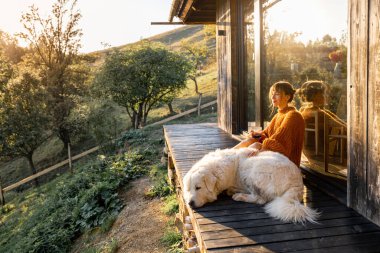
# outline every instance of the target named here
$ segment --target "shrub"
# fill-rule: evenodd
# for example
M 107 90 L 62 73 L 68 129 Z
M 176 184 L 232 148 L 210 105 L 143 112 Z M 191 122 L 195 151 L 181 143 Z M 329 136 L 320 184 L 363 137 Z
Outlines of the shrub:
M 38 203 L 25 209 L 22 218 L 20 212 L 15 210 L 5 221 L 0 230 L 0 252 L 69 252 L 72 240 L 85 230 L 97 227 L 110 227 L 123 206 L 118 196 L 117 189 L 131 180 L 145 174 L 147 170 L 146 162 L 142 154 L 135 152 L 128 152 L 123 155 L 108 157 L 103 156 L 84 167 L 79 168 L 77 172 L 65 180 L 55 180 L 56 187 L 47 195 L 38 199 Z M 9 207 L 3 208 L 1 212 L 8 211 Z

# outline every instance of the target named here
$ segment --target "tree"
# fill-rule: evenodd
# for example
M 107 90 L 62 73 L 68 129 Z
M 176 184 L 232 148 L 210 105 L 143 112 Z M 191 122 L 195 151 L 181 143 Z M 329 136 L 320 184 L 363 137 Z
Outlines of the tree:
M 104 64 L 95 78 L 94 87 L 104 95 L 108 96 L 121 106 L 125 107 L 130 118 L 134 128 L 143 127 L 146 123 L 148 114 L 152 107 L 158 103 L 164 101 L 166 97 L 185 87 L 186 81 L 190 66 L 184 57 L 177 53 L 172 52 L 161 46 L 144 41 L 141 45 L 123 52 L 121 51 L 115 51 L 107 57 Z
M 15 64 L 21 62 L 23 56 L 26 52 L 26 50 L 18 45 L 18 42 L 16 38 L 11 36 L 5 32 L 4 32 L 0 30 L 0 50 L 2 51 L 3 55 L 10 63 Z
M 17 77 L 9 81 L 5 87 L 4 91 L 0 92 L 0 153 L 2 157 L 13 158 L 19 156 L 25 157 L 28 161 L 33 174 L 37 173 L 33 160 L 33 155 L 35 151 L 48 137 L 48 115 L 45 114 L 46 109 L 45 98 L 45 92 L 44 88 L 40 86 L 40 82 L 37 77 L 29 72 L 24 71 Z M 34 181 L 38 184 L 37 180 Z
M 6 58 L 3 53 L 3 51 L 0 47 L 0 92 L 3 91 L 4 91 L 6 85 L 11 78 L 13 74 L 13 69 L 11 64 Z
M 78 63 L 78 50 L 80 47 L 80 39 L 82 35 L 82 31 L 78 27 L 78 23 L 81 17 L 80 13 L 76 8 L 77 0 L 58 0 L 52 6 L 52 14 L 45 18 L 41 17 L 37 7 L 31 6 L 29 12 L 23 15 L 21 21 L 26 31 L 18 35 L 29 42 L 31 53 L 29 57 L 34 63 L 35 67 L 40 70 L 41 83 L 46 89 L 49 106 L 46 108 L 52 120 L 52 126 L 54 131 L 64 144 L 65 148 L 68 148 L 73 130 L 77 128 L 70 123 L 69 118 L 71 112 L 76 105 L 78 97 L 82 95 L 84 91 L 83 83 L 86 78 L 86 73 L 78 70 L 76 63 Z
M 198 43 L 191 43 L 187 41 L 183 41 L 181 44 L 181 48 L 186 52 L 186 55 L 191 65 L 191 70 L 189 76 L 189 77 L 194 83 L 195 87 L 195 91 L 198 96 L 198 115 L 200 115 L 200 110 L 202 97 L 202 93 L 199 90 L 198 81 L 197 79 L 201 74 L 202 65 L 206 59 L 207 55 L 207 48 L 206 43 L 205 41 Z

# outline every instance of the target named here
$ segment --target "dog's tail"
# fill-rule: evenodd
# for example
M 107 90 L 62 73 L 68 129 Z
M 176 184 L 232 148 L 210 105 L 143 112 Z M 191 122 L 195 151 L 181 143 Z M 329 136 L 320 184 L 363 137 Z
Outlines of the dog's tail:
M 281 220 L 285 222 L 303 223 L 307 221 L 313 223 L 317 223 L 317 218 L 319 217 L 320 213 L 313 209 L 307 206 L 302 204 L 291 191 L 293 190 L 291 189 L 281 196 L 276 198 L 270 202 L 265 206 L 265 210 L 269 215 L 273 217 Z

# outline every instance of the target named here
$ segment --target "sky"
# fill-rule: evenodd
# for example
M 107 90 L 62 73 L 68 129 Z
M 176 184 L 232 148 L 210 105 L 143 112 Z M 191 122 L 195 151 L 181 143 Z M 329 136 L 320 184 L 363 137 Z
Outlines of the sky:
M 310 40 L 321 39 L 324 35 L 328 34 L 335 38 L 339 41 L 343 33 L 347 31 L 348 9 L 348 0 L 288 0 L 286 1 L 280 2 L 272 7 L 268 13 L 268 23 L 270 32 L 276 31 L 286 31 L 290 33 L 297 32 L 302 32 L 298 39 L 305 44 Z
M 179 27 L 170 25 L 151 25 L 150 22 L 155 21 L 168 21 L 172 0 L 78 0 L 78 7 L 82 15 L 79 26 L 83 29 L 82 45 L 81 52 L 85 53 L 104 49 L 104 43 L 113 46 L 118 46 L 137 41 L 165 31 L 171 30 Z M 327 33 L 338 39 L 341 37 L 342 31 L 347 29 L 347 0 L 288 0 L 275 5 L 271 9 L 269 18 L 270 28 L 291 32 L 303 32 L 299 39 L 306 44 L 308 40 L 320 39 Z M 0 30 L 13 34 L 22 31 L 22 26 L 19 21 L 23 12 L 27 11 L 30 5 L 35 4 L 40 10 L 43 16 L 47 15 L 51 9 L 52 0 L 0 0 Z
M 112 46 L 118 46 L 137 41 L 165 31 L 171 30 L 180 27 L 171 25 L 151 25 L 150 22 L 155 21 L 168 21 L 169 14 L 172 0 L 78 0 L 78 8 L 82 15 L 79 25 L 83 31 L 81 52 L 85 53 L 105 49 L 102 43 L 106 43 Z M 0 29 L 12 35 L 23 30 L 20 20 L 22 13 L 27 12 L 32 3 L 39 8 L 42 15 L 45 16 L 50 12 L 53 1 L 49 0 L 0 0 Z

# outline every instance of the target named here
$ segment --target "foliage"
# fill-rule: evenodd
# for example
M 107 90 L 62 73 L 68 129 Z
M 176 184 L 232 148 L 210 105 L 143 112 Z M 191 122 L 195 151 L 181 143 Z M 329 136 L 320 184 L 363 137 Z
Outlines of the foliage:
M 165 165 L 156 165 L 152 167 L 150 171 L 150 176 L 153 180 L 153 184 L 152 186 L 147 193 L 148 198 L 149 197 L 164 197 L 169 195 L 173 192 L 173 188 L 169 185 L 167 175 L 167 170 Z
M 191 70 L 189 76 L 190 79 L 194 82 L 195 86 L 196 93 L 199 94 L 198 87 L 197 79 L 201 74 L 201 70 L 204 63 L 207 58 L 208 49 L 206 44 L 206 40 L 198 43 L 192 43 L 185 41 L 184 40 L 181 44 L 181 48 L 187 53 L 185 54 L 191 65 Z
M 27 59 L 39 70 L 41 78 L 41 83 L 46 89 L 49 106 L 47 109 L 52 119 L 53 129 L 57 135 L 63 142 L 67 148 L 73 131 L 79 126 L 78 124 L 73 126 L 73 122 L 68 121 L 71 112 L 77 103 L 76 99 L 84 92 L 83 84 L 86 78 L 86 69 L 84 69 L 78 64 L 78 50 L 80 47 L 81 29 L 77 28 L 81 16 L 80 12 L 76 9 L 77 0 L 57 0 L 52 6 L 52 14 L 45 18 L 42 18 L 37 7 L 31 6 L 29 11 L 23 15 L 21 21 L 26 31 L 19 34 L 21 38 L 29 42 L 31 51 Z
M 11 78 L 13 74 L 13 69 L 11 64 L 4 55 L 2 48 L 0 48 L 0 92 L 4 91 L 4 89 L 6 85 Z
M 95 78 L 94 87 L 98 94 L 111 98 L 121 106 L 125 107 L 135 129 L 146 124 L 147 117 L 152 107 L 172 94 L 185 87 L 185 83 L 189 69 L 189 65 L 185 59 L 178 53 L 171 52 L 159 45 L 148 42 L 143 42 L 136 47 L 123 52 L 117 50 L 108 56 L 104 64 Z
M 146 173 L 147 167 L 141 154 L 134 152 L 129 152 L 122 156 L 107 157 L 103 156 L 96 161 L 82 168 L 72 176 L 54 183 L 55 188 L 50 191 L 48 195 L 43 195 L 37 199 L 39 203 L 29 208 L 24 208 L 18 207 L 2 221 L 3 225 L 0 231 L 0 252 L 68 252 L 71 242 L 78 234 L 87 229 L 108 224 L 123 207 L 117 193 L 117 189 L 131 180 Z M 23 212 L 23 219 L 14 218 L 20 216 L 20 212 Z
M 125 145 L 125 142 L 128 142 L 129 145 L 137 143 L 138 144 L 143 142 L 146 141 L 147 134 L 144 132 L 139 130 L 131 129 L 133 130 L 126 131 L 117 141 L 117 146 L 121 148 L 122 147 Z
M 23 48 L 18 45 L 18 43 L 17 39 L 4 32 L 0 30 L 0 50 L 7 61 L 12 64 L 16 64 L 20 62 L 21 62 L 23 56 L 26 52 L 26 49 Z
M 336 62 L 341 62 L 343 59 L 344 55 L 342 51 L 341 50 L 338 50 L 334 51 L 330 53 L 329 54 L 328 56 L 331 61 Z
M 13 158 L 19 156 L 27 157 L 33 174 L 37 173 L 32 158 L 34 151 L 48 138 L 48 117 L 45 112 L 46 107 L 45 98 L 46 91 L 40 85 L 39 79 L 33 73 L 26 71 L 22 71 L 17 78 L 10 80 L 4 88 L 4 92 L 0 92 L 0 149 L 1 153 L 0 156 Z
M 165 198 L 165 206 L 163 208 L 163 212 L 167 215 L 173 215 L 179 211 L 179 205 L 175 194 L 173 194 Z
M 87 134 L 94 138 L 99 145 L 106 143 L 112 139 L 116 139 L 121 132 L 131 125 L 125 123 L 126 116 L 122 117 L 125 110 L 117 105 L 109 101 L 94 99 L 88 103 L 88 108 L 89 112 L 86 118 L 87 120 Z
M 167 230 L 161 240 L 161 242 L 169 248 L 168 252 L 172 253 L 177 252 L 182 252 L 179 248 L 182 241 L 182 237 L 181 233 L 171 230 Z

